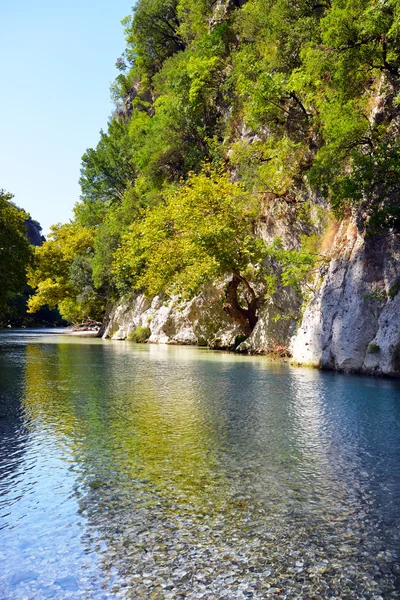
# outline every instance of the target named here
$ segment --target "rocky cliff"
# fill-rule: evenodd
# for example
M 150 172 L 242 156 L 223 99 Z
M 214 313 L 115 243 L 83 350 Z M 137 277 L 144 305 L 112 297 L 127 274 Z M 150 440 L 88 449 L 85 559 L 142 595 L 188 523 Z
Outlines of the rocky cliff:
M 295 334 L 300 316 L 301 300 L 290 288 L 279 289 L 272 297 L 266 300 L 260 310 L 258 321 L 250 337 L 246 339 L 239 325 L 230 318 L 224 310 L 228 277 L 223 280 L 207 285 L 199 295 L 187 302 L 179 302 L 177 298 L 168 299 L 160 296 L 150 299 L 141 294 L 134 294 L 112 308 L 107 318 L 104 337 L 119 340 L 129 338 L 139 328 L 147 328 L 149 333 L 148 342 L 154 343 L 202 345 L 217 349 L 228 349 L 248 353 L 285 355 L 290 339 Z M 278 237 L 286 248 L 298 248 L 301 235 L 310 231 L 310 227 L 297 218 L 297 211 L 294 205 L 282 201 L 278 202 L 271 199 L 265 202 L 257 227 L 257 235 L 268 244 Z M 316 217 L 313 222 L 313 231 L 319 231 L 322 223 Z M 316 207 L 319 199 L 313 198 L 313 202 Z
M 175 298 L 165 302 L 160 296 L 148 301 L 143 295 L 137 295 L 113 308 L 110 314 L 104 337 L 126 340 L 138 327 L 147 327 L 150 332 L 149 343 L 207 345 L 213 348 L 232 349 L 243 352 L 278 355 L 282 348 L 289 348 L 294 363 L 349 372 L 361 372 L 380 375 L 400 375 L 400 236 L 392 233 L 367 239 L 359 231 L 354 220 L 350 219 L 341 223 L 332 245 L 329 247 L 330 261 L 317 276 L 318 289 L 301 316 L 299 301 L 291 289 L 285 289 L 268 301 L 261 310 L 259 320 L 251 336 L 244 341 L 239 327 L 230 320 L 223 310 L 224 296 L 224 283 L 209 286 L 191 302 L 179 303 Z M 290 226 L 285 229 L 290 237 Z
M 315 296 L 306 308 L 301 325 L 291 344 L 293 360 L 299 363 L 341 371 L 393 375 L 400 375 L 400 247 L 400 236 L 392 233 L 367 239 L 361 235 L 354 221 L 342 222 L 331 250 L 332 256 L 328 269 Z
M 111 310 L 103 337 L 117 340 L 128 339 L 139 328 L 146 328 L 149 332 L 148 343 L 157 343 L 195 345 L 203 345 L 215 348 L 228 349 L 234 347 L 239 340 L 235 341 L 241 333 L 239 327 L 229 319 L 223 310 L 224 290 L 224 284 L 208 285 L 201 293 L 189 302 L 178 302 L 176 298 L 167 300 L 160 296 L 150 299 L 145 298 L 142 294 L 133 296 L 129 299 L 119 304 Z
M 34 220 L 29 216 L 25 223 L 26 229 L 26 236 L 30 242 L 34 246 L 41 246 L 45 240 L 45 238 L 42 234 L 42 228 L 38 222 Z
M 111 308 L 104 336 L 126 340 L 138 329 L 146 330 L 149 343 L 196 344 L 242 352 L 291 357 L 294 362 L 326 369 L 400 376 L 400 234 L 400 219 L 397 205 L 400 176 L 399 168 L 400 96 L 398 53 L 390 28 L 386 35 L 380 30 L 366 40 L 364 28 L 368 20 L 384 23 L 389 12 L 380 18 L 374 2 L 363 15 L 363 26 L 358 33 L 344 7 L 313 7 L 311 13 L 298 14 L 290 7 L 284 19 L 281 6 L 274 16 L 273 3 L 267 17 L 262 1 L 216 0 L 207 19 L 208 35 L 223 42 L 211 63 L 209 54 L 201 65 L 225 64 L 215 81 L 225 82 L 222 96 L 216 88 L 211 104 L 217 111 L 214 129 L 230 179 L 241 182 L 263 201 L 258 222 L 250 234 L 262 238 L 268 247 L 279 237 L 285 250 L 300 251 L 305 238 L 319 237 L 322 246 L 312 253 L 322 256 L 309 294 L 309 272 L 304 275 L 302 295 L 295 283 L 291 289 L 283 279 L 272 296 L 261 280 L 253 282 L 260 302 L 256 306 L 258 319 L 248 338 L 226 313 L 228 269 L 224 280 L 209 285 L 188 303 L 160 296 L 150 299 L 137 294 Z M 149 116 L 157 118 L 157 107 L 151 106 L 152 95 L 141 98 L 141 86 L 134 84 L 125 99 L 123 118 L 131 119 L 137 99 L 150 105 Z M 204 85 L 195 74 L 192 55 L 187 80 L 192 82 L 185 112 L 196 87 Z M 352 214 L 328 232 L 326 213 L 333 211 L 337 218 Z M 259 269 L 266 275 L 271 266 L 282 276 L 282 267 L 264 259 Z M 368 237 L 365 231 L 388 233 Z M 231 100 L 227 103 L 226 89 L 231 89 Z M 344 51 L 353 59 L 343 61 Z M 370 44 L 369 51 L 357 52 Z M 318 197 L 324 189 L 325 199 Z

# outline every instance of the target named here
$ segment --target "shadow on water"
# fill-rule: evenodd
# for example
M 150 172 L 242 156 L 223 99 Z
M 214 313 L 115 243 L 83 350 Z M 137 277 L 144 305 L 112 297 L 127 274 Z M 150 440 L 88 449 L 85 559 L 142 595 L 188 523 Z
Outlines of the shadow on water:
M 9 551 L 0 562 L 7 598 L 40 597 L 75 598 L 77 593 L 89 598 L 149 598 L 206 597 L 263 598 L 275 593 L 285 597 L 391 598 L 398 587 L 397 554 L 399 550 L 400 515 L 396 500 L 400 491 L 400 387 L 395 383 L 294 369 L 257 358 L 238 357 L 188 348 L 170 348 L 61 338 L 39 339 L 3 349 L 4 364 L 19 365 L 19 381 L 12 366 L 3 389 L 18 389 L 16 445 L 20 443 L 18 431 L 27 431 L 17 500 L 12 480 L 6 490 L 7 513 L 3 534 Z
M 12 480 L 16 478 L 23 459 L 28 436 L 27 430 L 25 426 L 23 411 L 23 394 L 25 383 L 23 368 L 26 349 L 16 345 L 4 347 L 0 343 L 0 473 L 0 508 L 2 504 L 1 497 L 12 484 Z

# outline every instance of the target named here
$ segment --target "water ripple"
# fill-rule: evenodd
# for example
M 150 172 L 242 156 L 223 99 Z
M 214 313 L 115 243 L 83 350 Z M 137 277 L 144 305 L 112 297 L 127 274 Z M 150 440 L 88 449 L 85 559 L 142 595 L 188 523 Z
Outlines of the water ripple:
M 114 598 L 292 598 L 386 599 L 399 597 L 400 512 L 397 501 L 400 490 L 400 392 L 399 383 L 291 368 L 259 358 L 241 357 L 190 348 L 173 348 L 84 340 L 48 333 L 14 332 L 0 335 L 0 530 L 0 591 L 7 600 L 30 598 L 84 598 L 95 600 Z

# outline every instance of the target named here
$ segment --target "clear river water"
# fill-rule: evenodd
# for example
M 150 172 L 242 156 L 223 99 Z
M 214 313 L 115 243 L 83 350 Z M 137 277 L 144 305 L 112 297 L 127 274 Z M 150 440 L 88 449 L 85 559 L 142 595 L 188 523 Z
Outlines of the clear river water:
M 52 332 L 12 331 L 0 333 L 0 600 L 82 599 L 230 599 L 261 598 L 378 600 L 400 598 L 400 382 L 295 368 L 260 357 L 246 357 L 195 348 L 147 345 L 79 338 Z

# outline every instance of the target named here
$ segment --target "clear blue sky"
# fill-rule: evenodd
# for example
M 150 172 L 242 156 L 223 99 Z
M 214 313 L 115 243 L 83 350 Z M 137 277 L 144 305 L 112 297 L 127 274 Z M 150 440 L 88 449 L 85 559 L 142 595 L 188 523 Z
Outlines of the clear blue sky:
M 51 0 L 0 0 L 1 35 L 0 40 L 0 186 L 15 195 L 14 201 L 40 222 L 46 235 L 51 224 L 71 219 L 73 206 L 79 198 L 80 191 L 78 183 L 81 157 L 87 148 L 97 145 L 100 129 L 105 129 L 112 110 L 109 88 L 116 75 L 115 62 L 124 49 L 124 35 L 120 20 L 130 13 L 135 0 L 68 0 L 62 3 Z

